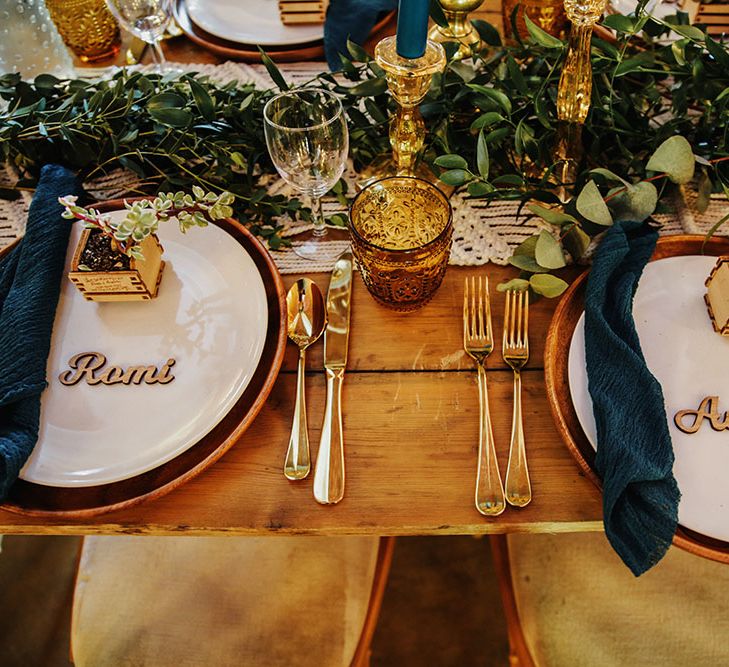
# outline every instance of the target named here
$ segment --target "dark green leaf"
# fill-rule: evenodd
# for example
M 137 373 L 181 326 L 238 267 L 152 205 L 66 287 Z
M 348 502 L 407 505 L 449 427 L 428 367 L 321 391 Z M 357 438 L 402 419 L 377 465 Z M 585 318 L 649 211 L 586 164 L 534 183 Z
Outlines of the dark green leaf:
M 365 96 L 372 97 L 384 93 L 387 89 L 387 83 L 385 77 L 377 78 L 368 79 L 348 89 L 348 93 L 355 96 Z
M 546 32 L 532 21 L 526 13 L 524 13 L 524 17 L 527 29 L 532 39 L 545 48 L 563 48 L 564 43 Z
M 211 121 L 215 119 L 214 104 L 212 99 L 209 94 L 202 85 L 193 78 L 189 78 L 188 82 L 190 86 L 192 94 L 199 112 L 205 120 Z
M 462 185 L 470 178 L 470 174 L 466 171 L 462 169 L 452 169 L 439 175 L 439 179 L 446 184 L 457 187 Z
M 467 190 L 469 195 L 476 198 L 484 196 L 494 191 L 494 187 L 487 183 L 480 181 L 474 181 L 468 184 Z
M 434 162 L 435 165 L 448 169 L 467 169 L 468 163 L 463 157 L 453 154 L 449 154 L 445 155 L 442 155 L 436 158 Z
M 487 22 L 480 19 L 476 19 L 471 21 L 483 41 L 490 46 L 501 46 L 502 42 L 499 32 L 494 26 Z
M 527 208 L 533 213 L 552 225 L 559 226 L 572 223 L 573 224 L 578 222 L 576 218 L 573 216 L 557 210 L 540 206 L 532 203 L 527 205 Z
M 635 22 L 634 18 L 619 14 L 609 14 L 603 19 L 602 23 L 609 28 L 621 33 L 631 34 L 635 32 Z
M 185 109 L 167 108 L 158 108 L 160 109 L 150 110 L 150 116 L 160 123 L 174 127 L 187 127 L 193 122 L 193 116 L 191 112 Z
M 262 62 L 275 85 L 277 86 L 280 91 L 284 91 L 289 90 L 289 86 L 278 68 L 270 57 L 259 46 L 258 48 L 260 53 Z
M 470 127 L 471 130 L 479 130 L 484 127 L 504 120 L 503 116 L 497 112 L 487 112 L 477 117 L 472 123 Z
M 488 180 L 490 162 L 489 164 L 489 153 L 483 130 L 480 130 L 477 142 L 477 167 L 480 175 L 484 180 Z
M 147 103 L 147 107 L 150 112 L 161 109 L 176 108 L 181 108 L 185 105 L 186 101 L 184 97 L 174 92 L 162 92 L 155 95 L 150 98 Z
M 503 109 L 507 115 L 511 115 L 512 106 L 511 102 L 507 96 L 503 92 L 478 84 L 468 83 L 468 87 L 475 91 L 491 99 Z

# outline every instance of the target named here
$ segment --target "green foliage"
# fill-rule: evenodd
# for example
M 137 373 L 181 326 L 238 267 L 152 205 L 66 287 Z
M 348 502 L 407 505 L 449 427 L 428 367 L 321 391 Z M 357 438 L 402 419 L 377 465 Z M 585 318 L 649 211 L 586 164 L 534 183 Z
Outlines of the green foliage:
M 558 285 L 542 277 L 532 284 L 531 277 L 550 273 L 567 252 L 573 260 L 580 258 L 594 236 L 619 219 L 649 220 L 656 206 L 665 206 L 672 189 L 691 180 L 698 160 L 700 205 L 707 206 L 711 192 L 729 192 L 729 66 L 728 46 L 707 37 L 701 28 L 688 25 L 684 13 L 661 21 L 646 15 L 639 3 L 636 16 L 609 15 L 603 21 L 618 33 L 614 44 L 594 36 L 591 54 L 593 73 L 592 106 L 582 130 L 582 154 L 574 182 L 560 183 L 555 151 L 560 131 L 556 108 L 558 82 L 565 51 L 564 44 L 529 22 L 529 39 L 503 45 L 496 29 L 481 20 L 473 22 L 487 47 L 472 60 L 449 62 L 444 73 L 436 75 L 421 108 L 428 131 L 422 157 L 449 185 L 466 187 L 469 197 L 522 201 L 528 214 L 540 216 L 555 233 L 542 238 L 537 259 L 537 236 L 514 252 L 511 263 L 525 271 L 533 290 L 545 295 L 556 292 Z M 77 168 L 86 179 L 122 165 L 138 174 L 150 190 L 189 190 L 193 184 L 218 192 L 229 190 L 235 195 L 234 214 L 275 247 L 282 244 L 276 220 L 281 214 L 306 219 L 311 213 L 297 200 L 270 196 L 260 182 L 261 176 L 275 173 L 267 154 L 262 125 L 262 108 L 275 91 L 260 90 L 251 85 L 215 84 L 199 74 L 171 78 L 123 71 L 107 82 L 61 81 L 47 74 L 25 83 L 16 75 L 0 76 L 0 97 L 9 104 L 0 114 L 0 162 L 9 162 L 21 170 L 21 187 L 32 186 L 41 165 L 54 160 Z M 387 122 L 395 109 L 382 69 L 359 47 L 350 43 L 339 74 L 322 73 L 308 84 L 328 88 L 340 95 L 349 122 L 351 155 L 358 169 L 390 151 Z M 279 90 L 290 86 L 269 57 L 263 61 Z M 682 38 L 668 45 L 657 40 L 671 28 Z
M 233 210 L 230 205 L 235 200 L 231 192 L 220 193 L 206 192 L 198 186 L 193 186 L 192 194 L 181 191 L 173 193 L 161 193 L 153 200 L 145 199 L 133 202 L 124 201 L 126 212 L 125 218 L 119 219 L 108 213 L 100 213 L 96 208 L 84 208 L 76 204 L 77 197 L 72 195 L 59 198 L 59 202 L 64 206 L 63 218 L 82 220 L 85 228 L 95 229 L 112 240 L 112 249 L 137 259 L 144 259 L 140 246 L 146 238 L 157 231 L 160 222 L 166 221 L 171 217 L 176 217 L 181 231 L 184 233 L 193 226 L 206 227 L 210 221 L 231 217 Z

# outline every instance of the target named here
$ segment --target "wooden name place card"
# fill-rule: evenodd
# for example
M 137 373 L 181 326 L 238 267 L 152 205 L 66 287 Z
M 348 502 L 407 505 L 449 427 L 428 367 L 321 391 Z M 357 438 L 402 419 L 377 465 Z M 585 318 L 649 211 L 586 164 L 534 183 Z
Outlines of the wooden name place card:
M 701 402 L 697 410 L 682 410 L 676 413 L 674 417 L 674 422 L 679 430 L 688 434 L 693 434 L 697 432 L 703 424 L 704 420 L 708 420 L 712 430 L 719 431 L 729 430 L 729 413 L 724 412 L 723 417 L 719 411 L 719 396 L 707 396 Z M 685 418 L 693 419 L 692 423 L 686 423 Z
M 328 0 L 279 0 L 278 6 L 281 20 L 284 25 L 291 25 L 313 23 L 324 23 L 326 12 L 328 4 Z
M 723 336 L 729 335 L 729 256 L 721 256 L 718 260 L 706 281 L 707 292 L 704 297 L 714 329 Z
M 120 384 L 129 385 L 133 384 L 139 385 L 143 382 L 148 385 L 155 384 L 168 384 L 175 379 L 171 372 L 171 368 L 177 362 L 172 358 L 168 359 L 159 370 L 156 365 L 148 365 L 130 366 L 126 368 L 112 365 L 103 368 L 107 361 L 105 355 L 97 352 L 83 352 L 73 356 L 68 363 L 70 370 L 63 371 L 59 376 L 60 383 L 71 387 L 83 380 L 89 385 L 93 386 L 101 384 L 108 385 Z

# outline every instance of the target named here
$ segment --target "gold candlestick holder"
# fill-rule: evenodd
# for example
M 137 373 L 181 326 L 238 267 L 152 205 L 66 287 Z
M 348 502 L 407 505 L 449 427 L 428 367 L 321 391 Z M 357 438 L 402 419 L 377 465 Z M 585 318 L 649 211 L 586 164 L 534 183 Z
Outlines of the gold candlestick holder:
M 439 0 L 439 3 L 448 22 L 448 27 L 436 25 L 432 27 L 428 35 L 430 40 L 439 43 L 454 41 L 461 43 L 459 49 L 454 56 L 454 59 L 461 59 L 473 56 L 481 50 L 482 44 L 480 37 L 468 18 L 468 14 L 481 6 L 485 0 Z
M 557 157 L 561 162 L 560 175 L 563 183 L 573 182 L 581 150 L 581 128 L 590 110 L 592 86 L 592 69 L 590 55 L 592 33 L 594 26 L 604 11 L 607 0 L 565 0 L 564 4 L 568 19 L 572 23 L 568 48 L 559 83 L 557 99 L 558 119 L 568 126 L 562 129 L 557 149 Z
M 392 36 L 379 41 L 375 49 L 375 61 L 385 71 L 389 89 L 398 106 L 396 113 L 390 122 L 389 136 L 393 151 L 392 162 L 382 175 L 415 175 L 418 157 L 424 143 L 425 135 L 425 126 L 418 107 L 429 89 L 433 74 L 444 71 L 446 59 L 443 47 L 438 43 L 428 40 L 424 55 L 419 58 L 412 59 L 399 56 L 396 49 L 396 37 Z

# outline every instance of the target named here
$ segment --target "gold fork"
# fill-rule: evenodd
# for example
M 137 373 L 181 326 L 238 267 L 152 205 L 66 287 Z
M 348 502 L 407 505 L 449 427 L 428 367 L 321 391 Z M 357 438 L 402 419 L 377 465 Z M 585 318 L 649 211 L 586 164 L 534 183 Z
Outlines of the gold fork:
M 504 492 L 497 461 L 488 403 L 487 382 L 485 367 L 486 359 L 494 348 L 490 308 L 488 276 L 485 280 L 485 292 L 481 275 L 477 280 L 472 276 L 466 279 L 464 291 L 463 329 L 464 349 L 476 362 L 478 370 L 480 408 L 480 418 L 477 479 L 475 495 L 476 508 L 482 515 L 493 516 L 501 514 L 505 508 Z
M 529 359 L 528 328 L 529 298 L 527 290 L 506 290 L 502 354 L 504 361 L 513 369 L 514 379 L 514 396 L 512 430 L 509 459 L 506 476 L 506 501 L 513 506 L 523 507 L 530 503 L 532 498 L 526 455 L 521 404 L 521 369 Z

